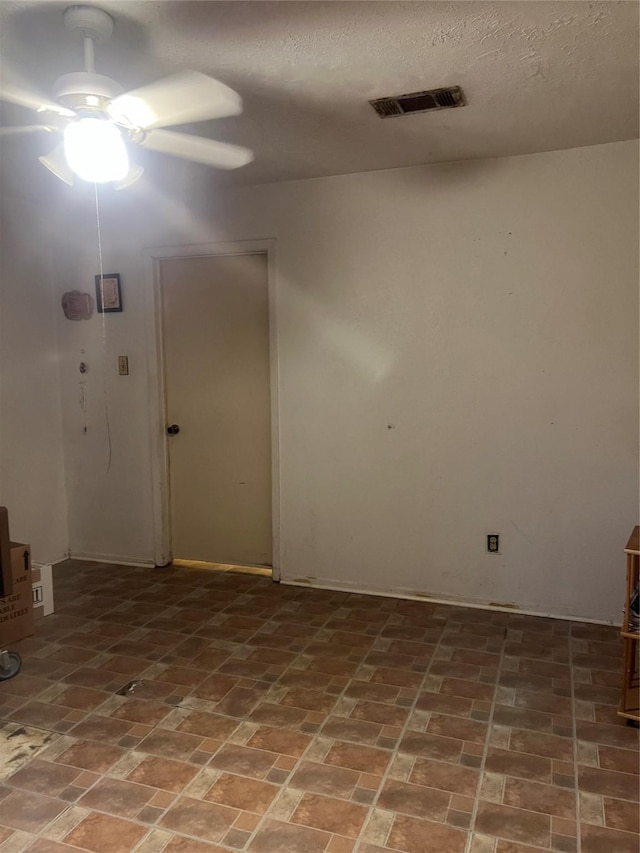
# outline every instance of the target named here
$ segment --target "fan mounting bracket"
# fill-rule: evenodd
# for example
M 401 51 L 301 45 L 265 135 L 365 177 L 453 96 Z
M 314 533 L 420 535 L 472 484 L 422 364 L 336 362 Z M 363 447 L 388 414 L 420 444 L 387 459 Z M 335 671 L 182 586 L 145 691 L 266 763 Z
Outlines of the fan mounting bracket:
M 64 25 L 70 31 L 80 30 L 84 36 L 97 40 L 108 40 L 113 33 L 114 25 L 112 17 L 107 13 L 99 8 L 87 5 L 73 5 L 66 9 L 63 16 Z

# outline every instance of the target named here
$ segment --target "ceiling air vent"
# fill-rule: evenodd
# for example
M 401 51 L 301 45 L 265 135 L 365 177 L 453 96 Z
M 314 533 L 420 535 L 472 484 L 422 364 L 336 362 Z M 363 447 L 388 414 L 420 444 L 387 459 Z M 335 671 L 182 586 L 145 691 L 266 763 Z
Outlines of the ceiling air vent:
M 391 97 L 376 99 L 369 102 L 380 117 L 384 118 L 422 112 L 460 107 L 465 105 L 463 93 L 459 86 L 449 87 L 423 91 Z

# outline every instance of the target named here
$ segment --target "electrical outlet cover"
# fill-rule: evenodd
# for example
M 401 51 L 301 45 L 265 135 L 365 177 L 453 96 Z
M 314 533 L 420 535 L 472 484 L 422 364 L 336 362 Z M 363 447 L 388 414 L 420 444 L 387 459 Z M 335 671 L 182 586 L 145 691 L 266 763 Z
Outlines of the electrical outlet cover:
M 488 553 L 496 554 L 500 553 L 500 534 L 486 534 L 486 548 Z

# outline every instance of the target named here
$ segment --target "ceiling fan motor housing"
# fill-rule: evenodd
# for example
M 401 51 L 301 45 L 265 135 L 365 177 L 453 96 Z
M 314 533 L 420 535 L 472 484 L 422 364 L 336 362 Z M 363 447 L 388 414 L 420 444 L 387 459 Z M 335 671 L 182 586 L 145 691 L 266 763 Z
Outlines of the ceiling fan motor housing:
M 92 72 L 81 71 L 69 73 L 62 76 L 55 82 L 53 89 L 53 96 L 60 103 L 75 110 L 82 108 L 91 108 L 102 109 L 105 103 L 123 93 L 124 89 L 116 82 L 109 77 Z

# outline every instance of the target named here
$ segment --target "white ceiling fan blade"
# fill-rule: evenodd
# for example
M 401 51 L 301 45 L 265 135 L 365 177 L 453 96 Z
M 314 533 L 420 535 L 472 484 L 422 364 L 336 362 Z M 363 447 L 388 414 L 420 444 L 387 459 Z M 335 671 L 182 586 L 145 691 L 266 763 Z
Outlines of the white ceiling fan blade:
M 9 78 L 8 80 L 4 70 L 0 79 L 0 99 L 6 102 L 13 103 L 40 112 L 50 111 L 62 116 L 70 117 L 74 115 L 74 112 L 48 99 L 42 98 L 39 94 L 32 92 Z
M 184 71 L 116 97 L 111 103 L 108 110 L 113 119 L 135 127 L 146 129 L 184 123 L 200 121 L 239 114 L 242 110 L 242 102 L 240 96 L 230 88 L 215 79 L 196 71 Z
M 43 165 L 57 177 L 66 183 L 72 186 L 74 182 L 74 176 L 67 162 L 63 142 L 61 142 L 48 154 L 38 158 Z
M 31 125 L 27 126 L 14 126 L 0 127 L 0 136 L 4 137 L 35 132 L 53 132 L 58 129 L 54 127 L 45 125 Z
M 140 145 L 153 150 L 223 169 L 234 169 L 249 164 L 253 159 L 253 152 L 246 148 L 192 135 L 163 130 L 151 130 Z

